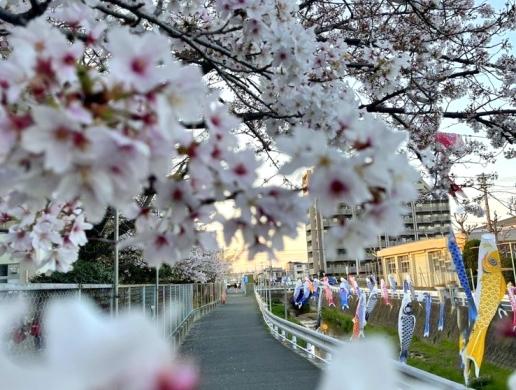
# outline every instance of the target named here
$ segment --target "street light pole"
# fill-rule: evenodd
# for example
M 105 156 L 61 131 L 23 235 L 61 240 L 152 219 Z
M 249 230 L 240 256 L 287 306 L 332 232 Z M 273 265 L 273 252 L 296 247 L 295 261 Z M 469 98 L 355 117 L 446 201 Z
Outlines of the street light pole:
M 114 255 L 114 312 L 116 316 L 118 315 L 119 305 L 119 212 L 117 208 L 115 211 L 115 221 L 114 238 L 115 242 Z
M 155 303 L 154 301 L 155 307 L 155 316 L 156 320 L 158 317 L 158 313 L 159 295 L 159 273 L 160 265 L 157 265 L 155 269 L 156 270 L 155 275 L 156 276 L 155 283 L 155 288 L 156 292 L 155 293 Z
M 272 272 L 272 260 L 271 258 L 270 269 L 269 286 L 269 311 L 272 311 L 272 291 L 271 293 L 272 285 L 272 277 L 273 279 Z

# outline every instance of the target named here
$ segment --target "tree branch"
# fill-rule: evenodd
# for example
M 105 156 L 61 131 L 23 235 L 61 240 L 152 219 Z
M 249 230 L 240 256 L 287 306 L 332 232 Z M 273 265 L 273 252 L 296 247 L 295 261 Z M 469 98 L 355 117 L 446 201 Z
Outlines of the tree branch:
M 22 13 L 16 14 L 11 13 L 7 11 L 3 8 L 0 8 L 0 20 L 11 24 L 17 26 L 24 26 L 30 21 L 44 14 L 49 5 L 52 0 L 47 0 L 42 3 L 39 3 L 34 0 L 30 0 L 31 8 L 27 11 Z

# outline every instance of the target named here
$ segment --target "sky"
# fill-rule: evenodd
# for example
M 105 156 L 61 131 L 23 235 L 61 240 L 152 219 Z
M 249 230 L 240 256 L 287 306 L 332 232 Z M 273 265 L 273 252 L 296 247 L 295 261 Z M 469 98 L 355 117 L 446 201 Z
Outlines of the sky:
M 506 159 L 501 153 L 494 164 L 482 164 L 473 162 L 466 164 L 458 164 L 453 167 L 452 173 L 456 175 L 458 184 L 467 178 L 475 177 L 480 174 L 497 172 L 499 176 L 491 190 L 496 198 L 490 198 L 490 207 L 493 214 L 495 210 L 500 219 L 508 217 L 507 208 L 500 204 L 506 202 L 512 196 L 516 197 L 516 161 Z M 243 250 L 242 239 L 236 239 L 228 246 L 224 246 L 220 226 L 217 231 L 219 241 L 224 250 L 224 257 L 230 260 L 232 265 L 232 271 L 241 273 L 246 272 L 253 273 L 269 267 L 271 263 L 266 255 L 257 255 L 254 260 L 249 260 L 247 254 Z M 274 267 L 284 267 L 288 261 L 307 261 L 305 226 L 300 226 L 298 230 L 298 237 L 294 239 L 286 239 L 284 251 L 276 251 L 276 257 L 272 263 Z M 443 122 L 442 131 L 453 132 L 463 135 L 465 140 L 474 140 L 489 144 L 489 140 L 480 133 L 475 135 L 467 126 L 451 121 Z M 505 5 L 505 0 L 491 0 L 487 2 L 497 9 Z M 467 223 L 478 224 L 485 224 L 485 219 L 469 217 Z M 464 191 L 470 199 L 479 194 L 476 190 L 466 188 Z M 271 170 L 266 168 L 258 174 L 265 179 L 271 175 Z M 512 45 L 516 48 L 516 32 L 512 32 L 508 37 Z M 300 183 L 302 172 L 298 172 L 292 180 Z M 450 206 L 452 214 L 456 209 L 457 204 L 451 199 Z M 453 108 L 461 109 L 460 104 Z M 224 212 L 229 213 L 229 208 Z
M 498 173 L 498 178 L 491 189 L 494 198 L 490 198 L 490 208 L 497 213 L 499 218 L 502 219 L 510 216 L 507 209 L 502 203 L 507 203 L 510 197 L 516 197 L 516 161 L 507 159 L 502 154 L 497 157 L 495 164 L 459 164 L 454 167 L 452 171 L 459 179 L 471 178 L 483 173 Z M 452 124 L 452 126 L 443 128 L 443 131 L 449 131 L 458 133 L 463 135 L 467 138 L 489 144 L 488 140 L 481 134 L 475 134 L 466 126 L 449 121 L 445 126 Z M 514 55 L 516 44 L 516 31 L 512 31 L 501 38 L 508 38 Z M 496 9 L 504 8 L 507 0 L 490 0 L 486 2 Z M 480 192 L 470 189 L 464 189 L 464 192 L 470 197 L 477 196 Z M 474 224 L 485 223 L 485 219 L 470 218 Z M 453 212 L 456 206 L 453 200 L 450 204 Z

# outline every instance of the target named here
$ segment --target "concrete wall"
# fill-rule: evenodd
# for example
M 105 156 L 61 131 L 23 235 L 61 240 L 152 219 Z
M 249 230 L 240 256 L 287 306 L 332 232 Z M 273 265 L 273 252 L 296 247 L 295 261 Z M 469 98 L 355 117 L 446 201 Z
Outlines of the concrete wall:
M 423 339 L 425 316 L 425 310 L 423 304 L 421 306 L 417 304 L 413 305 L 416 318 L 416 323 L 415 336 L 421 340 L 431 343 L 435 343 L 446 340 L 456 343 L 458 353 L 458 343 L 460 331 L 457 325 L 457 312 L 451 310 L 450 300 L 446 300 L 444 327 L 442 332 L 438 331 L 437 326 L 439 315 L 439 305 L 434 303 L 432 307 L 430 322 L 430 336 Z M 486 360 L 507 368 L 516 369 L 516 338 L 501 337 L 497 335 L 496 328 L 500 320 L 497 314 L 489 327 L 486 342 L 486 349 L 485 356 Z M 391 327 L 397 330 L 398 324 L 398 316 L 401 300 L 391 298 L 392 308 L 386 305 L 380 299 L 369 319 L 369 322 L 374 325 L 379 325 Z M 467 308 L 458 306 L 461 320 L 463 324 L 467 323 Z M 350 309 L 345 312 L 352 315 L 355 313 L 357 300 L 353 299 L 350 305 Z M 338 294 L 334 293 L 334 302 L 339 303 Z M 512 312 L 509 312 L 509 318 L 512 319 Z

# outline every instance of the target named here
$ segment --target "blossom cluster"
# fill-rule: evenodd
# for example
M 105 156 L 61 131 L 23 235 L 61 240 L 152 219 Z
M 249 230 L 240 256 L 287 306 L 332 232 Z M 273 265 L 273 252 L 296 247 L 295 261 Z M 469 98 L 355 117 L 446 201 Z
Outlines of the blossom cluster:
M 31 237 L 45 236 L 44 240 L 33 239 L 30 246 L 23 241 L 17 224 L 11 226 L 5 248 L 39 265 L 66 270 L 77 257 L 73 252 L 84 240 L 71 247 L 61 215 L 84 214 L 90 223 L 99 222 L 109 205 L 136 219 L 136 234 L 127 244 L 142 244 L 147 262 L 172 262 L 187 256 L 193 244 L 208 250 L 216 246 L 214 236 L 201 228 L 215 219 L 223 221 L 227 243 L 238 230 L 242 232 L 251 254 L 282 247 L 284 236 L 295 236 L 297 226 L 306 216 L 307 201 L 294 192 L 277 186 L 258 186 L 256 170 L 261 164 L 251 149 L 238 149 L 238 139 L 233 133 L 241 124 L 221 101 L 219 93 L 208 89 L 197 66 L 181 66 L 170 54 L 176 43 L 155 32 L 131 33 L 130 29 L 95 22 L 93 11 L 80 3 L 73 2 L 56 8 L 51 16 L 85 35 L 86 39 L 69 41 L 58 27 L 40 17 L 24 27 L 13 27 L 9 36 L 10 56 L 0 66 L 2 78 L 1 174 L 4 179 L 3 195 L 11 198 L 18 193 L 26 198 L 23 209 L 30 217 L 22 225 Z M 251 45 L 270 45 L 270 60 L 276 75 L 275 84 L 264 80 L 265 93 L 280 113 L 297 107 L 313 107 L 297 119 L 294 127 L 267 125 L 269 133 L 284 134 L 277 139 L 279 149 L 291 158 L 281 172 L 288 175 L 298 168 L 313 168 L 309 193 L 312 199 L 320 199 L 327 215 L 342 201 L 352 205 L 368 204 L 366 213 L 344 229 L 368 232 L 355 242 L 356 236 L 340 231 L 335 237 L 359 248 L 376 233 L 367 230 L 372 226 L 385 227 L 391 214 L 401 213 L 401 202 L 411 198 L 413 192 L 401 190 L 414 180 L 403 157 L 390 158 L 402 140 L 371 116 L 361 117 L 351 110 L 338 110 L 337 106 L 349 106 L 353 99 L 349 93 L 308 84 L 311 68 L 309 58 L 319 56 L 313 35 L 294 22 L 292 7 L 280 2 L 280 12 L 263 2 L 256 2 L 255 13 L 248 12 L 245 21 L 270 19 L 266 37 L 258 34 Z M 52 220 L 38 204 L 42 199 L 59 204 L 73 204 L 76 211 L 56 214 Z M 133 197 L 145 191 L 154 193 L 159 215 L 134 204 Z M 231 199 L 239 213 L 236 217 L 224 218 L 217 214 L 214 204 Z M 97 50 L 107 53 L 101 66 L 88 64 L 88 60 Z M 289 41 L 276 35 L 289 28 Z M 41 220 L 50 234 L 39 233 Z M 221 4 L 221 17 L 229 6 Z M 232 12 L 244 5 L 232 4 Z M 322 107 L 320 100 L 331 102 Z
M 70 44 L 58 29 L 43 19 L 36 19 L 26 26 L 13 28 L 9 40 L 12 49 L 9 58 L 1 63 L 2 70 L 17 72 L 17 84 L 12 84 L 6 75 L 2 84 L 1 174 L 4 179 L 1 192 L 11 200 L 5 204 L 23 208 L 27 216 L 22 226 L 36 229 L 29 236 L 38 236 L 42 220 L 49 234 L 43 243 L 21 241 L 18 224 L 10 226 L 5 248 L 13 254 L 29 259 L 38 267 L 43 263 L 65 271 L 78 255 L 72 254 L 56 263 L 38 255 L 39 247 L 45 246 L 45 252 L 61 254 L 78 246 L 68 247 L 67 229 L 60 216 L 83 213 L 91 224 L 100 221 L 109 205 L 136 219 L 136 234 L 128 244 L 142 243 L 145 257 L 152 264 L 175 261 L 187 255 L 194 244 L 210 250 L 216 245 L 214 235 L 201 230 L 202 225 L 213 220 L 216 202 L 230 199 L 243 206 L 242 214 L 225 222 L 233 232 L 241 229 L 257 251 L 269 247 L 272 240 L 281 245 L 283 235 L 294 236 L 304 204 L 296 193 L 276 187 L 255 187 L 256 169 L 260 164 L 252 150 L 236 150 L 237 138 L 231 133 L 240 123 L 219 100 L 218 93 L 207 89 L 198 67 L 181 65 L 171 59 L 168 38 L 150 31 L 134 37 L 127 28 L 113 27 L 106 34 L 107 44 L 88 37 L 86 45 L 79 41 Z M 150 213 L 148 207 L 137 207 L 132 199 L 145 190 L 154 193 L 160 216 Z M 89 53 L 97 49 L 109 51 L 105 72 L 84 63 Z M 41 210 L 41 200 L 73 205 L 79 211 L 49 214 Z M 197 135 L 187 124 L 201 123 L 204 128 Z M 91 19 L 75 21 L 75 27 L 89 26 Z M 12 203 L 17 194 L 25 200 L 24 206 Z
M 208 252 L 204 251 L 199 248 L 192 248 L 190 256 L 189 256 L 180 260 L 173 266 L 172 271 L 177 280 L 200 283 L 204 283 L 220 279 L 225 275 L 228 270 L 228 264 L 222 260 L 219 252 Z
M 3 341 L 0 353 L 0 374 L 3 379 L 3 386 L 10 389 L 25 390 L 37 388 L 50 388 L 58 390 L 122 389 L 135 390 L 189 390 L 197 387 L 198 375 L 195 367 L 178 360 L 171 348 L 169 343 L 150 320 L 140 313 L 134 312 L 123 313 L 114 318 L 102 313 L 90 301 L 74 299 L 52 301 L 44 313 L 38 332 L 44 341 L 44 347 L 36 358 L 26 359 L 21 358 L 15 359 Z M 23 301 L 4 301 L 0 306 L 3 314 L 0 320 L 0 336 L 4 341 L 9 339 L 10 334 L 27 314 L 27 307 Z
M 117 2 L 57 2 L 49 7 L 47 13 L 24 26 L 10 27 L 8 58 L 0 64 L 0 91 L 2 95 L 0 138 L 1 195 L 10 198 L 19 193 L 24 197 L 24 208 L 34 218 L 23 226 L 35 230 L 43 208 L 40 201 L 71 205 L 92 224 L 101 220 L 108 206 L 119 209 L 125 216 L 135 219 L 136 232 L 123 245 L 142 245 L 145 259 L 152 265 L 187 258 L 193 245 L 209 251 L 216 248 L 215 236 L 206 227 L 215 221 L 222 223 L 227 244 L 237 232 L 241 233 L 251 256 L 258 252 L 282 249 L 284 236 L 294 237 L 310 202 L 317 201 L 325 216 L 332 216 L 341 202 L 361 210 L 353 221 L 339 220 L 329 231 L 328 245 L 338 244 L 360 257 L 363 249 L 381 232 L 400 228 L 404 202 L 414 199 L 417 176 L 399 150 L 406 137 L 402 132 L 395 133 L 373 115 L 356 109 L 359 100 L 342 76 L 346 74 L 346 44 L 320 41 L 312 28 L 306 28 L 296 15 L 298 5 L 283 0 L 238 2 L 222 0 L 209 9 L 196 2 L 188 5 L 165 2 L 157 13 L 151 2 L 139 6 Z M 273 153 L 280 153 L 284 162 L 277 172 L 285 176 L 303 169 L 311 169 L 306 198 L 293 189 L 259 183 L 257 171 L 264 165 L 253 144 L 241 144 L 244 128 L 254 129 L 255 139 Z M 45 253 L 62 253 L 68 246 L 66 223 L 45 224 L 53 229 L 52 239 L 16 250 L 36 266 L 57 264 L 38 257 L 38 246 L 46 245 Z M 178 16 L 211 33 L 193 35 L 187 39 L 171 21 Z M 249 121 L 241 111 L 252 96 L 260 123 Z M 129 23 L 132 14 L 150 23 L 149 28 L 120 26 L 116 18 Z M 14 254 L 16 225 L 11 225 L 5 248 Z M 217 204 L 232 203 L 235 213 L 229 217 L 218 212 Z M 65 271 L 77 256 L 71 255 L 57 263 Z M 255 80 L 245 77 L 240 85 L 234 76 L 239 72 L 253 74 Z M 149 201 L 137 206 L 133 198 L 144 193 Z M 221 48 L 211 37 L 219 31 L 225 46 Z M 222 81 L 226 88 L 214 88 Z M 112 16 L 101 19 L 103 11 Z M 184 65 L 178 61 L 200 64 Z
M 86 222 L 83 210 L 73 203 L 66 203 L 50 202 L 40 209 L 23 201 L 25 200 L 20 195 L 12 192 L 8 198 L 0 198 L 0 224 L 7 224 L 11 227 L 0 244 L 0 254 L 8 252 L 12 258 L 31 263 L 42 272 L 49 270 L 56 270 L 62 272 L 66 272 L 70 270 L 73 263 L 77 260 L 79 248 L 87 243 L 85 231 L 92 227 L 91 223 Z

